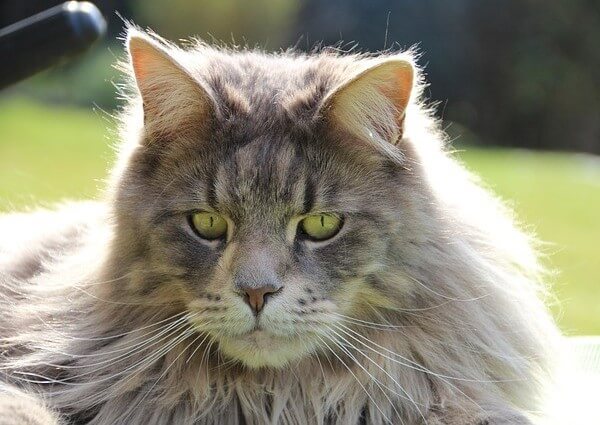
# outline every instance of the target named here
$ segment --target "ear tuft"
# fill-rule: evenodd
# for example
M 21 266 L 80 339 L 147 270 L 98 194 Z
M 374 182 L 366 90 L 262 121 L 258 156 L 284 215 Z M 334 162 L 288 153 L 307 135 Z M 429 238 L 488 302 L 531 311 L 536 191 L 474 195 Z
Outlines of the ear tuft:
M 166 57 L 167 55 L 161 51 L 162 47 L 148 36 L 143 33 L 136 30 L 129 30 L 127 37 L 127 49 L 131 59 L 131 63 L 136 77 L 136 81 L 141 82 L 145 81 L 148 76 L 148 67 L 152 65 L 156 60 L 160 60 L 161 52 Z
M 414 69 L 412 63 L 402 58 L 387 58 L 382 60 L 353 76 L 334 90 L 324 101 L 326 113 L 335 124 L 343 127 L 358 137 L 369 139 L 376 138 L 395 145 L 398 140 L 402 138 L 405 113 L 410 100 L 414 81 Z

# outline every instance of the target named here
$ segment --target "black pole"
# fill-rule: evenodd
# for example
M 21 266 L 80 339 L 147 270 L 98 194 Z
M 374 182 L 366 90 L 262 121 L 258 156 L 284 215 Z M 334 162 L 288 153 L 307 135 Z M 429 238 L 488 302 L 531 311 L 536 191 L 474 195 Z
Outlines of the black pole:
M 69 1 L 49 9 L 1 29 L 0 36 L 0 89 L 26 78 L 63 60 L 83 52 L 96 40 L 103 35 L 106 29 L 106 23 L 100 11 L 92 3 L 86 2 Z

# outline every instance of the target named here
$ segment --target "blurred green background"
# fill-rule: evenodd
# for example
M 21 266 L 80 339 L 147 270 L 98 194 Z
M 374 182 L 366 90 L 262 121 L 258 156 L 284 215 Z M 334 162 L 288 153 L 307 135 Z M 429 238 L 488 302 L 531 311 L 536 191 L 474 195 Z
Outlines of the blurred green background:
M 600 61 L 600 50 L 595 47 L 600 36 L 600 11 L 597 2 L 578 0 L 568 3 L 550 0 L 541 7 L 534 0 L 495 2 L 426 0 L 416 1 L 318 0 L 199 1 L 175 0 L 166 7 L 159 0 L 97 1 L 109 21 L 109 34 L 104 41 L 77 59 L 0 92 L 0 211 L 19 210 L 51 205 L 59 200 L 93 198 L 101 192 L 104 178 L 113 161 L 114 125 L 110 115 L 118 104 L 113 86 L 120 78 L 111 65 L 123 52 L 116 38 L 123 25 L 115 11 L 174 40 L 190 35 L 275 50 L 296 43 L 298 49 L 310 50 L 318 39 L 330 45 L 342 40 L 358 43 L 363 50 L 380 50 L 385 47 L 410 46 L 418 42 L 431 86 L 426 95 L 441 102 L 437 109 L 454 141 L 457 156 L 473 171 L 481 176 L 485 184 L 514 208 L 521 223 L 543 241 L 544 262 L 552 272 L 549 279 L 558 302 L 552 307 L 560 325 L 568 334 L 600 334 L 600 156 Z M 0 27 L 44 8 L 55 1 L 32 0 L 27 2 L 3 2 L 0 6 Z

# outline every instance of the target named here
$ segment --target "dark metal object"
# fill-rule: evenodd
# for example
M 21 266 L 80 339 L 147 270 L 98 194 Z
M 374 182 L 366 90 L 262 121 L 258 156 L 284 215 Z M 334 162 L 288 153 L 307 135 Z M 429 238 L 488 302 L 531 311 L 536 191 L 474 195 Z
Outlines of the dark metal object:
M 84 51 L 106 31 L 106 21 L 96 6 L 88 2 L 69 1 L 3 28 L 0 31 L 0 89 L 19 81 L 60 62 L 65 59 L 76 55 Z

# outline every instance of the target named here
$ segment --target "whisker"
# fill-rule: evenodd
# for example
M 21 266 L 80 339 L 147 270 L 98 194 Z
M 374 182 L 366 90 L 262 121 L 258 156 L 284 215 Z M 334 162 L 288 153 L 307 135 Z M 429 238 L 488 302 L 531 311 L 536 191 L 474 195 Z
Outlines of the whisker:
M 414 370 L 422 372 L 429 375 L 435 376 L 453 388 L 471 402 L 478 408 L 482 409 L 480 405 L 457 386 L 448 380 L 451 380 L 481 383 L 486 381 L 471 379 L 447 376 L 434 372 L 428 369 L 416 362 L 402 356 L 372 341 L 355 331 L 342 324 L 339 324 L 350 332 L 366 340 L 377 347 L 408 362 L 406 363 L 390 357 L 378 351 L 359 340 L 353 337 L 356 341 L 360 343 L 370 350 L 373 351 L 387 359 L 396 363 Z
M 463 299 L 459 298 L 451 297 L 444 294 L 440 293 L 429 287 L 417 279 L 412 276 L 405 274 L 405 276 L 415 283 L 416 283 L 428 291 L 442 298 L 446 299 L 450 301 L 461 302 L 470 302 L 479 300 L 485 298 L 489 296 L 489 294 L 485 294 L 477 297 Z
M 127 350 L 126 352 L 118 356 L 111 358 L 105 360 L 100 362 L 78 366 L 73 367 L 86 367 L 100 365 L 106 363 L 113 363 L 117 361 L 121 361 L 126 359 L 137 353 L 133 350 L 137 349 L 138 353 L 142 347 L 149 348 L 167 339 L 172 335 L 182 328 L 182 326 L 185 326 L 185 321 L 178 324 L 172 324 L 168 326 L 158 334 L 144 341 L 125 347 L 118 351 L 123 351 Z M 164 334 L 170 332 L 174 328 L 178 328 L 173 331 L 171 335 L 167 335 L 157 340 L 155 340 L 159 337 Z M 154 339 L 155 342 L 151 343 Z M 116 350 L 112 352 L 116 352 Z
M 137 344 L 132 346 L 127 346 L 117 349 L 100 353 L 81 354 L 67 353 L 58 350 L 54 351 L 47 351 L 54 354 L 60 354 L 66 356 L 70 358 L 84 358 L 104 356 L 108 354 L 112 354 L 121 352 L 129 350 L 134 347 L 137 347 Z M 149 339 L 142 342 L 142 346 L 160 336 L 189 319 L 196 314 L 192 314 L 188 313 L 186 315 L 177 319 L 172 323 L 168 324 L 165 328 L 156 335 Z M 58 365 L 59 368 L 63 366 Z
M 202 340 L 198 345 L 192 352 L 188 358 L 185 363 L 188 364 L 189 362 L 198 350 L 199 350 L 210 335 L 207 333 Z M 201 333 L 200 335 L 202 335 Z
M 340 362 L 348 371 L 351 374 L 373 404 L 381 414 L 385 418 L 386 422 L 393 425 L 393 424 L 385 414 L 364 386 L 353 371 L 350 368 L 325 341 L 318 333 L 316 338 L 319 338 L 324 345 Z M 323 335 L 326 336 L 326 334 Z
M 206 368 L 207 366 L 206 372 L 207 380 L 211 379 L 209 374 L 210 370 L 208 367 L 210 358 L 210 351 L 216 340 L 215 338 L 211 338 L 211 339 L 204 351 L 200 362 L 200 366 L 204 365 L 204 361 L 206 355 Z
M 398 325 L 384 324 L 363 320 L 349 316 L 344 315 L 336 312 L 333 312 L 324 314 L 334 317 L 338 317 L 356 324 L 361 326 L 370 327 L 374 329 L 402 329 L 414 327 L 416 326 L 412 325 Z
M 102 357 L 107 355 L 125 351 L 125 353 L 95 363 L 79 365 L 70 365 L 56 364 L 48 362 L 38 362 L 34 365 L 53 367 L 61 369 L 83 369 L 108 363 L 111 364 L 119 360 L 125 359 L 136 353 L 134 349 L 140 349 L 145 346 L 152 347 L 171 335 L 168 335 L 154 342 L 153 341 L 165 334 L 170 332 L 172 334 L 178 331 L 172 329 L 182 326 L 181 322 L 186 317 L 178 319 L 172 323 L 165 326 L 162 330 L 158 329 L 159 333 L 144 341 L 126 346 L 119 349 L 101 353 L 85 354 L 80 355 L 70 354 L 59 351 L 52 351 L 48 350 L 47 352 L 55 354 L 60 354 L 72 358 L 81 358 Z M 92 371 L 69 377 L 73 379 L 89 375 L 97 371 Z M 15 369 L 15 364 L 3 367 L 3 369 Z
M 151 354 L 148 358 L 144 359 L 123 371 L 119 372 L 107 377 L 109 379 L 122 375 L 137 367 L 137 370 L 133 372 L 130 376 L 133 376 L 148 368 L 150 366 L 157 360 L 164 356 L 172 349 L 191 335 L 193 332 L 190 328 L 181 332 L 168 343 L 165 345 L 155 353 Z M 101 400 L 107 394 L 112 391 L 112 386 L 107 387 L 99 393 L 93 394 L 82 400 L 77 401 L 80 403 L 86 400 L 94 400 L 94 398 Z M 105 378 L 100 381 L 106 380 Z M 185 329 L 184 327 L 179 329 Z
M 351 343 L 344 337 L 340 335 L 332 329 L 330 328 L 336 335 L 351 347 L 362 355 L 374 365 L 378 368 L 395 383 L 397 387 L 405 394 L 404 396 L 395 392 L 392 388 L 393 393 L 402 398 L 411 402 L 414 406 L 426 425 L 426 419 L 421 411 L 420 407 L 422 408 L 426 406 L 417 403 L 397 380 L 387 371 L 380 365 L 372 359 L 365 353 L 359 349 Z M 338 327 L 338 330 L 348 335 L 341 327 Z M 385 387 L 389 389 L 386 385 Z
M 327 381 L 326 380 L 326 378 L 323 366 L 318 354 L 316 352 L 313 358 L 317 361 L 319 366 L 322 373 L 323 378 L 323 382 Z M 305 348 L 307 352 L 310 352 L 308 345 L 303 339 L 299 339 L 299 341 L 301 341 Z M 299 333 L 298 336 L 300 337 Z
M 358 340 L 357 341 L 366 347 L 391 360 L 403 365 L 425 373 L 427 373 L 440 378 L 450 379 L 458 381 L 481 383 L 490 383 L 513 382 L 516 380 L 490 380 L 472 379 L 447 375 L 436 373 L 428 369 L 416 362 L 390 350 L 387 348 L 378 344 L 361 334 L 342 324 L 339 325 L 342 326 L 348 331 L 357 336 L 365 340 L 379 348 L 391 354 L 400 358 L 409 363 L 407 364 L 391 358 L 382 353 L 375 350 L 364 343 Z
M 91 382 L 69 382 L 75 379 L 79 379 L 83 377 L 91 375 L 98 372 L 98 370 L 93 370 L 91 371 L 71 376 L 62 380 L 53 380 L 52 382 L 38 381 L 31 381 L 34 383 L 60 383 L 69 386 L 85 385 L 91 383 Z M 139 362 L 130 366 L 124 370 L 104 378 L 92 382 L 95 383 L 100 383 L 118 376 L 145 362 L 146 358 Z M 45 378 L 46 379 L 52 379 L 38 374 L 29 372 L 15 371 L 16 374 L 23 375 Z M 177 333 L 187 325 L 183 323 L 176 327 L 176 329 L 172 330 L 170 335 L 164 338 L 167 338 Z M 41 365 L 68 369 L 70 365 L 55 365 L 43 363 L 40 363 Z M 131 351 L 126 353 L 128 357 L 136 353 Z M 113 363 L 115 359 L 109 359 L 106 361 Z M 161 341 L 158 341 L 150 345 L 154 345 Z M 88 367 L 87 366 L 80 366 L 82 367 Z M 102 371 L 102 368 L 98 369 Z M 89 366 L 94 366 L 93 364 Z
M 124 416 L 124 420 L 128 418 L 130 414 L 134 412 L 137 407 L 141 406 L 144 401 L 160 381 L 168 372 L 181 356 L 186 353 L 190 346 L 194 344 L 202 335 L 200 334 L 189 343 L 176 357 L 167 367 L 156 380 L 149 390 L 147 390 L 142 398 L 136 403 L 129 408 L 130 413 L 128 413 Z M 182 341 L 188 338 L 195 333 L 195 330 L 191 327 L 186 331 L 182 335 L 177 344 L 173 345 L 167 352 L 161 355 L 161 357 L 165 355 L 173 349 L 177 345 Z
M 233 359 L 231 359 L 224 362 L 223 363 L 212 368 L 210 369 L 213 370 L 218 370 L 226 366 L 229 366 L 221 370 L 221 372 L 225 372 L 231 368 L 231 366 L 232 366 L 237 363 L 237 360 Z
M 139 369 L 143 370 L 181 341 L 182 341 L 180 333 L 176 338 L 148 357 L 128 367 L 124 370 L 94 381 L 89 381 L 82 383 L 67 382 L 64 380 L 58 380 L 44 376 L 40 374 L 36 374 L 23 372 L 21 373 L 27 375 L 45 379 L 47 383 L 59 383 L 62 385 L 71 386 L 96 384 L 108 381 L 125 374 L 138 367 L 138 371 L 133 373 L 140 373 Z M 102 400 L 106 395 L 112 391 L 112 387 L 110 386 L 100 391 L 77 400 L 79 404 L 89 402 L 93 405 Z M 20 377 L 20 381 L 39 384 L 45 382 L 38 379 L 32 380 L 26 378 Z M 68 392 L 68 390 L 49 391 L 46 394 L 50 396 L 59 395 Z M 177 332 L 181 329 L 185 329 L 186 323 L 179 325 L 175 332 Z
M 384 384 L 378 379 L 362 365 L 350 351 L 334 338 L 330 338 L 332 342 L 354 361 L 354 363 L 362 369 L 371 379 L 377 386 L 381 391 L 384 396 L 388 401 L 394 412 L 398 417 L 403 424 L 405 424 L 395 405 L 387 393 L 384 388 L 390 391 L 395 395 L 401 398 L 405 399 L 410 400 L 398 393 L 393 389 Z M 351 344 L 349 344 L 344 338 L 340 338 L 339 334 L 336 334 L 333 329 L 329 328 L 334 334 L 344 342 L 348 343 L 352 348 L 357 351 L 364 355 L 363 353 Z M 393 381 L 404 391 L 402 387 L 392 378 Z M 365 355 L 368 359 L 372 361 L 369 357 Z
M 82 288 L 77 286 L 73 286 L 73 288 L 86 295 L 96 300 L 101 301 L 108 304 L 122 305 L 135 306 L 140 306 L 153 305 L 147 302 L 125 302 L 121 301 L 109 300 L 102 298 Z M 170 304 L 169 302 L 164 304 Z
M 183 314 L 190 314 L 182 311 L 167 318 L 151 324 L 125 332 L 118 334 L 104 337 L 88 338 L 72 336 L 59 331 L 46 322 L 43 322 L 50 330 L 65 338 L 72 340 L 83 341 L 102 341 L 119 338 L 156 326 L 160 324 L 171 320 Z M 137 339 L 141 338 L 149 334 L 145 334 L 137 337 L 135 338 Z

